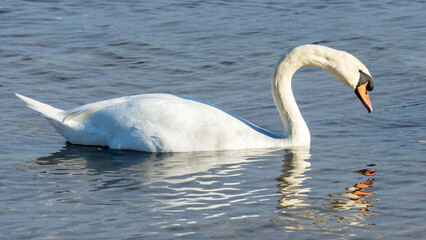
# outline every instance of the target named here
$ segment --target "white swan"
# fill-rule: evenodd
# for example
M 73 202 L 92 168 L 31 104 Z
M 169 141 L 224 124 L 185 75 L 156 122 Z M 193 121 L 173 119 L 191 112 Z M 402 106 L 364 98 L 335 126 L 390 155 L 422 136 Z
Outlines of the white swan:
M 367 68 L 355 57 L 345 52 L 318 45 L 304 45 L 295 48 L 283 56 L 276 67 L 272 77 L 272 92 L 275 103 L 285 127 L 284 137 L 261 128 L 245 120 L 209 104 L 192 99 L 168 94 L 146 94 L 117 98 L 88 104 L 66 111 L 61 110 L 21 95 L 15 94 L 31 108 L 41 113 L 67 141 L 74 144 L 106 146 L 115 149 L 126 149 L 151 152 L 173 152 L 206 151 L 258 148 L 267 148 L 310 145 L 310 133 L 297 105 L 292 92 L 291 83 L 292 76 L 300 67 L 308 65 L 324 69 L 355 92 L 369 112 L 373 110 L 367 93 L 373 89 L 373 81 Z

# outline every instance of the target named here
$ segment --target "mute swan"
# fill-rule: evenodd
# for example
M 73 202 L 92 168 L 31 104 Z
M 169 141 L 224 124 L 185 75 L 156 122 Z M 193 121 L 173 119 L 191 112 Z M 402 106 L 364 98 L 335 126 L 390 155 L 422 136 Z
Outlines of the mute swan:
M 270 148 L 294 146 L 304 146 L 310 144 L 310 133 L 295 101 L 291 86 L 291 79 L 296 70 L 307 65 L 324 69 L 352 90 L 356 94 L 368 111 L 372 112 L 372 106 L 370 102 L 368 92 L 373 89 L 373 81 L 367 68 L 356 58 L 349 53 L 318 45 L 303 45 L 293 49 L 282 57 L 276 67 L 272 77 L 272 95 L 281 118 L 285 127 L 284 137 L 261 128 L 245 120 L 209 104 L 193 99 L 167 94 L 146 94 L 122 97 L 93 103 L 74 108 L 67 111 L 61 110 L 16 93 L 29 107 L 41 113 L 67 141 L 74 144 L 104 146 L 115 149 L 125 149 L 152 152 L 174 152 L 207 151 L 258 148 Z

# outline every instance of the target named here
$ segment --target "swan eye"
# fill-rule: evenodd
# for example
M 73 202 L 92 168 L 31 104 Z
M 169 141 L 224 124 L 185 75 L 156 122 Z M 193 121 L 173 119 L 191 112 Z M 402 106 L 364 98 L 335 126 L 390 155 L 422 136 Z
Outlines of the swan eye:
M 374 84 L 372 79 L 371 76 L 365 73 L 361 70 L 359 70 L 360 74 L 360 78 L 357 86 L 359 86 L 363 84 L 368 83 L 366 87 L 367 92 L 368 91 L 372 91 L 374 87 Z

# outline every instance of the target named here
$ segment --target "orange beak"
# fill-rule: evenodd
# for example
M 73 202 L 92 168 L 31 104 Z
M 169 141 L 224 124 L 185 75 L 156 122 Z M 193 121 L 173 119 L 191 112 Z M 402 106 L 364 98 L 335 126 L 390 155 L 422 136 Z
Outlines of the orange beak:
M 355 93 L 361 101 L 365 107 L 368 111 L 370 113 L 373 111 L 372 106 L 369 97 L 368 92 L 366 89 L 368 82 L 367 82 L 363 84 L 358 86 L 355 90 Z

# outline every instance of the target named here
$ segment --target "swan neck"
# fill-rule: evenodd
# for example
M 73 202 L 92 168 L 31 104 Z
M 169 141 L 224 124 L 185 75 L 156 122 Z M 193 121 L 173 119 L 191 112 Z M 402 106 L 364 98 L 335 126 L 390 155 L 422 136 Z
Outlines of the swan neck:
M 326 52 L 320 51 L 313 45 L 305 45 L 294 49 L 288 53 L 284 55 L 276 67 L 272 80 L 272 92 L 275 103 L 285 128 L 285 137 L 289 140 L 291 145 L 310 145 L 310 133 L 307 125 L 302 116 L 293 94 L 291 83 L 293 74 L 300 68 L 304 66 L 312 66 L 321 68 L 325 70 L 329 71 L 330 67 L 328 64 L 328 56 Z
M 272 92 L 275 103 L 285 127 L 285 134 L 290 144 L 294 146 L 301 145 L 310 145 L 310 135 L 309 130 L 301 114 L 294 97 L 291 85 L 292 77 L 297 70 L 304 66 L 311 66 L 321 68 L 329 73 L 342 83 L 346 85 L 354 91 L 357 86 L 360 71 L 368 73 L 368 69 L 357 59 L 353 56 L 343 51 L 336 50 L 328 47 L 317 45 L 303 45 L 293 49 L 282 57 L 275 69 L 272 79 Z

